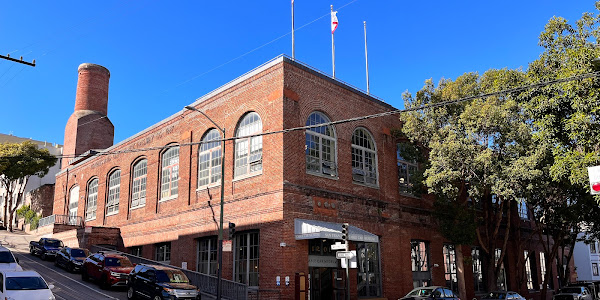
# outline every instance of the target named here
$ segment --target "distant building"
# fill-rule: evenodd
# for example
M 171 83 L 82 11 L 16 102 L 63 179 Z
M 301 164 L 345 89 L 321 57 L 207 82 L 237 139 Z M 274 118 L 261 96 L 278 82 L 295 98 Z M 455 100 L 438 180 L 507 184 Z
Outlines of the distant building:
M 61 159 L 59 158 L 54 166 L 50 168 L 49 173 L 42 177 L 36 176 L 30 177 L 24 193 L 24 202 L 20 205 L 25 205 L 29 204 L 32 209 L 42 216 L 47 216 L 52 214 L 53 197 L 55 180 L 56 174 L 60 171 L 61 165 Z M 59 156 L 62 155 L 63 145 L 49 143 L 44 141 L 38 141 L 27 138 L 16 137 L 12 135 L 0 134 L 0 143 L 21 143 L 27 141 L 31 142 L 37 145 L 39 149 L 47 149 L 51 155 Z M 6 191 L 4 187 L 0 184 L 0 219 L 4 220 L 4 204 Z
M 600 267 L 600 250 L 598 241 L 594 241 L 588 244 L 580 241 L 575 244 L 573 255 L 574 263 L 577 273 L 577 281 L 595 281 L 600 280 L 600 275 L 599 271 Z

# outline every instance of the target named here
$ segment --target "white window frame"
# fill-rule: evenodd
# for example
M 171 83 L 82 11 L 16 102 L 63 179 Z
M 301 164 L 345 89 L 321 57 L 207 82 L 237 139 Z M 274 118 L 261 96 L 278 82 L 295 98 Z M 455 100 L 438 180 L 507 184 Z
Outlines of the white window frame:
M 533 284 L 533 278 L 530 260 L 530 258 L 527 250 L 524 250 L 523 253 L 525 261 L 525 266 L 526 278 L 527 282 L 526 283 L 528 290 L 532 290 L 534 289 Z
M 446 288 L 447 288 L 453 291 L 458 291 L 457 271 L 456 260 L 455 246 L 451 244 L 443 244 L 444 267 L 446 284 Z
M 398 175 L 399 192 L 402 194 L 411 194 L 410 189 L 413 184 L 411 178 L 418 169 L 418 164 L 414 161 L 408 161 L 404 158 L 400 152 L 400 143 L 397 143 L 396 148 Z
M 221 185 L 221 174 L 222 150 L 221 135 L 219 131 L 213 128 L 207 132 L 201 141 L 198 150 L 198 188 Z
M 170 263 L 171 249 L 171 242 L 165 242 L 163 243 L 159 243 L 155 245 L 155 260 L 161 262 L 168 264 Z M 159 259 L 163 257 L 163 260 Z
M 378 165 L 377 148 L 373 137 L 369 131 L 365 128 L 360 127 L 355 129 L 352 136 L 352 143 L 351 147 L 352 153 L 352 170 L 353 182 L 370 186 L 378 186 Z M 372 148 L 359 145 L 355 143 L 355 139 L 365 139 L 366 141 Z M 371 164 L 368 163 L 368 156 L 371 156 Z M 369 170 L 369 165 L 371 166 L 371 170 Z M 361 132 L 363 136 L 359 136 Z
M 165 201 L 177 198 L 178 194 L 179 168 L 179 146 L 174 146 L 169 148 L 161 156 L 161 188 L 160 201 Z
M 69 218 L 68 223 L 71 225 L 77 225 L 77 220 L 78 204 L 80 188 L 77 184 L 71 188 L 71 189 L 69 193 L 68 214 Z
M 197 269 L 196 267 L 197 272 L 214 276 L 218 275 L 217 274 L 217 269 L 218 257 L 217 259 L 218 251 L 218 242 L 217 237 L 213 236 L 214 237 L 208 237 L 202 238 L 198 240 L 198 250 Z M 206 260 L 203 259 L 203 254 L 206 253 Z M 206 248 L 203 248 L 203 244 L 205 244 Z
M 135 163 L 133 167 L 132 178 L 132 184 L 131 209 L 133 209 L 145 206 L 146 200 L 147 176 L 147 159 L 141 159 Z
M 519 216 L 521 220 L 529 220 L 529 217 L 527 204 L 524 199 L 520 199 L 518 206 Z
M 97 215 L 97 209 L 99 180 L 98 178 L 94 178 L 88 182 L 86 190 L 87 190 L 86 204 L 85 221 L 95 220 Z M 95 186 L 92 185 L 95 184 Z
M 337 154 L 337 135 L 333 126 L 329 124 L 318 127 L 310 128 L 305 131 L 305 144 L 306 170 L 307 174 L 322 176 L 337 179 L 338 177 Z M 306 122 L 306 126 L 310 126 L 327 123 L 331 122 L 329 118 L 321 112 L 315 111 L 310 114 Z M 330 144 L 326 147 L 331 151 L 326 153 L 324 150 L 325 144 Z M 328 160 L 326 156 L 330 157 Z M 325 133 L 319 132 L 324 131 Z
M 114 170 L 109 176 L 108 192 L 106 208 L 106 215 L 108 216 L 118 214 L 119 210 L 120 190 L 121 170 Z
M 262 120 L 257 112 L 249 112 L 240 120 L 235 136 L 238 137 L 235 141 L 234 160 L 234 179 L 241 179 L 257 175 L 262 174 L 263 165 L 262 161 L 263 157 L 263 145 L 262 136 L 244 137 L 245 136 L 262 133 Z

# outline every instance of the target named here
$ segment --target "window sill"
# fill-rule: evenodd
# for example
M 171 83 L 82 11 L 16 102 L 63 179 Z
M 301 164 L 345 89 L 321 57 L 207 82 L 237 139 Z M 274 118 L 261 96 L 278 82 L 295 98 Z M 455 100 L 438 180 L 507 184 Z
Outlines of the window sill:
M 247 179 L 257 176 L 262 175 L 263 173 L 261 168 L 261 171 L 259 171 L 252 173 L 242 175 L 233 179 L 233 182 L 241 181 Z
M 196 192 L 200 192 L 207 189 L 211 189 L 213 188 L 220 187 L 220 182 L 218 183 L 206 185 L 201 186 L 196 189 Z
M 315 176 L 330 179 L 335 180 L 339 180 L 339 176 L 335 175 L 337 176 L 326 175 L 328 174 L 317 173 L 309 172 L 307 170 L 306 174 Z
M 93 218 L 85 219 L 85 222 L 92 221 L 96 220 L 96 217 Z
M 145 207 L 145 204 L 141 205 L 140 205 L 133 207 L 130 208 L 130 211 L 133 210 L 139 209 Z
M 116 215 L 120 212 L 118 211 L 110 213 L 108 213 L 106 215 L 107 217 L 110 216 Z
M 378 184 L 372 185 L 374 184 L 368 184 L 360 182 L 354 181 L 353 180 L 353 184 L 360 186 L 368 187 L 370 188 L 379 189 L 379 188 Z
M 173 195 L 175 196 L 172 196 L 165 198 L 159 200 L 159 203 L 164 202 L 175 199 L 179 196 L 177 195 Z

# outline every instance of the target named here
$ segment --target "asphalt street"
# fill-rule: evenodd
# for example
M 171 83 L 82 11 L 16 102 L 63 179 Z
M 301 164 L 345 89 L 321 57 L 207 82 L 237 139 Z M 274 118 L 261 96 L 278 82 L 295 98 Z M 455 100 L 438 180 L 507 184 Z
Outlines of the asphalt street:
M 30 235 L 18 231 L 12 233 L 5 231 L 1 231 L 0 236 L 0 243 L 11 250 L 19 260 L 20 265 L 26 270 L 34 270 L 41 274 L 44 279 L 49 283 L 55 286 L 52 291 L 57 299 L 64 300 L 86 300 L 109 299 L 127 299 L 126 294 L 126 289 L 122 287 L 109 290 L 103 290 L 94 282 L 83 282 L 79 273 L 70 273 L 65 270 L 55 266 L 53 261 L 43 261 L 39 257 L 30 255 L 28 249 L 29 241 L 34 240 L 38 240 L 40 236 Z

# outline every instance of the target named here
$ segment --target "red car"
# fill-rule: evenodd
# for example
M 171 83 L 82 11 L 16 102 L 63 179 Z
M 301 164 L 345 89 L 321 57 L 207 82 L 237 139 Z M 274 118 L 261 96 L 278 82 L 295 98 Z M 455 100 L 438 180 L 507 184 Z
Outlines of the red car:
M 85 281 L 92 279 L 99 281 L 101 288 L 106 289 L 115 286 L 126 286 L 127 276 L 134 267 L 134 266 L 127 257 L 120 255 L 116 253 L 98 252 L 86 258 L 82 267 L 82 279 Z

